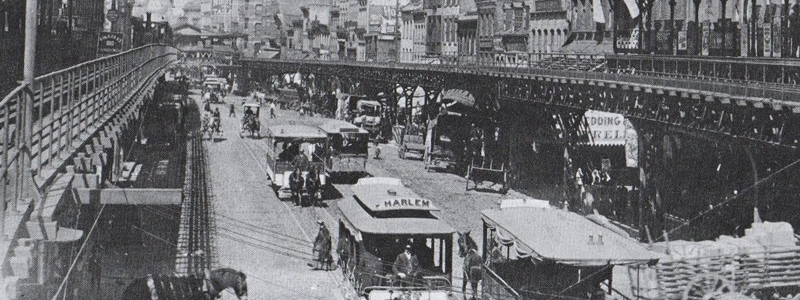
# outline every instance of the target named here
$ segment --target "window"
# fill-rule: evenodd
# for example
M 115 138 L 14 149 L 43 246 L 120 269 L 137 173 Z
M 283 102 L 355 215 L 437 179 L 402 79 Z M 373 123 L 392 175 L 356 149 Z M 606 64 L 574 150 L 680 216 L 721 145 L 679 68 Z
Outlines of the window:
M 239 23 L 237 22 L 232 22 L 230 26 L 232 31 L 237 31 L 239 28 Z
M 249 18 L 244 18 L 244 29 L 248 29 Z
M 255 7 L 255 11 L 257 12 L 261 12 L 263 9 L 263 5 L 261 4 L 256 4 Z

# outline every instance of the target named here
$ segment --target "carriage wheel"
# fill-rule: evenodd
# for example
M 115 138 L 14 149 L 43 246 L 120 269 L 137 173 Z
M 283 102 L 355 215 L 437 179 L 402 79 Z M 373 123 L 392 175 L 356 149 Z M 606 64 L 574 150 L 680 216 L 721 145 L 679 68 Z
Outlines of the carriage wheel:
M 737 288 L 727 279 L 719 275 L 713 274 L 709 275 L 700 275 L 694 278 L 683 291 L 682 300 L 716 300 L 725 299 L 723 296 L 738 293 Z

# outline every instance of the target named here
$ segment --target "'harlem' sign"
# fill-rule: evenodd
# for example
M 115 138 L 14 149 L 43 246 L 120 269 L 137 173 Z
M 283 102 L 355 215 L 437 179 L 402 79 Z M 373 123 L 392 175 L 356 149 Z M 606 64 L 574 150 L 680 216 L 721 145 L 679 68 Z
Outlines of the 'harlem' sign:
M 378 204 L 377 210 L 437 210 L 431 201 L 426 199 L 414 198 L 396 198 L 392 199 L 388 199 L 382 200 L 382 204 Z

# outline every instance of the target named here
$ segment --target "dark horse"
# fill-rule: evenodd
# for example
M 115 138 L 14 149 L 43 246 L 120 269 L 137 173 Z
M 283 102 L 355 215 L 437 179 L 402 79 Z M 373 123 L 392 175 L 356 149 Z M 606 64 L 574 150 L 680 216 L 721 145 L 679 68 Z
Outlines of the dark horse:
M 321 201 L 318 202 L 318 200 L 322 200 L 316 197 L 317 192 L 319 188 L 319 178 L 315 169 L 316 168 L 311 168 L 307 174 L 305 182 L 305 187 L 309 197 L 309 202 L 314 206 L 321 206 Z
M 471 285 L 472 289 L 472 295 L 471 299 L 475 299 L 477 292 L 478 283 L 482 278 L 482 269 L 483 259 L 477 250 L 477 245 L 473 239 L 469 236 L 470 230 L 464 233 L 458 232 L 459 257 L 464 257 L 463 270 L 463 277 L 462 292 L 464 296 L 464 299 L 467 299 L 466 288 L 468 281 Z
M 219 298 L 222 292 L 231 287 L 238 299 L 247 299 L 247 288 L 246 277 L 244 273 L 228 268 L 222 268 L 208 272 L 204 275 L 175 276 L 163 275 L 149 275 L 145 277 L 137 279 L 127 286 L 123 293 L 122 300 L 142 300 L 157 299 L 180 300 L 210 300 Z
M 304 179 L 301 171 L 298 167 L 291 173 L 289 181 L 289 185 L 291 192 L 291 196 L 293 200 L 295 205 L 302 206 L 302 192 L 304 183 Z

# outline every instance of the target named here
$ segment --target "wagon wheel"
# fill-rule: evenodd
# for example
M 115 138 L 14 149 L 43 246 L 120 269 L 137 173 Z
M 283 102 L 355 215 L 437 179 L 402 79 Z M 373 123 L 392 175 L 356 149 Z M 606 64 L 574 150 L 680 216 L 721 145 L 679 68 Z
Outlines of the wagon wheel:
M 734 294 L 738 292 L 738 290 L 735 285 L 722 276 L 714 274 L 710 274 L 708 275 L 700 275 L 694 278 L 683 291 L 682 296 L 682 300 L 717 300 L 726 299 L 726 295 Z

